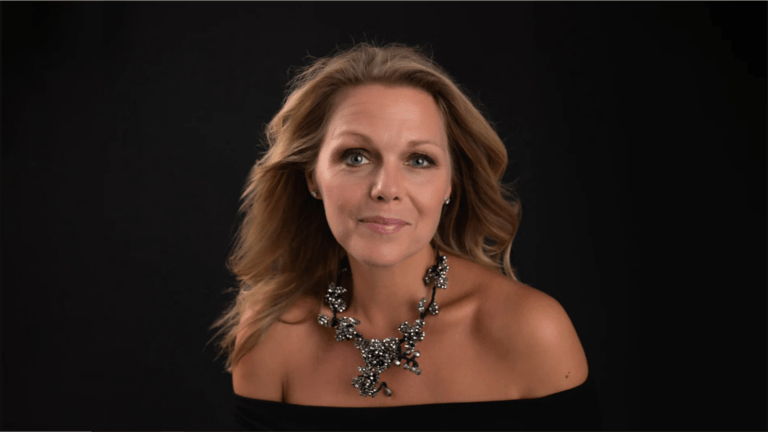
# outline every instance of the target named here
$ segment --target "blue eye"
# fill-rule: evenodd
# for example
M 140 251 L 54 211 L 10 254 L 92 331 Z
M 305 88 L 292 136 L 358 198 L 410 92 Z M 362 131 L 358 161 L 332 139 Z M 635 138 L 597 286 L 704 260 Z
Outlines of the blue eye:
M 342 159 L 345 163 L 351 166 L 359 166 L 370 162 L 368 158 L 363 153 L 363 152 L 357 149 L 347 151 L 343 153 Z M 412 154 L 410 161 L 410 166 L 417 168 L 429 168 L 434 166 L 435 164 L 433 159 L 427 155 L 423 154 Z
M 416 154 L 411 160 L 414 161 L 413 167 L 414 166 L 420 168 L 425 168 L 433 165 L 435 163 L 434 162 L 429 156 L 421 154 Z
M 352 165 L 361 165 L 367 161 L 367 159 L 365 156 L 358 152 L 352 152 L 354 153 L 350 153 L 345 156 L 345 161 L 351 164 Z

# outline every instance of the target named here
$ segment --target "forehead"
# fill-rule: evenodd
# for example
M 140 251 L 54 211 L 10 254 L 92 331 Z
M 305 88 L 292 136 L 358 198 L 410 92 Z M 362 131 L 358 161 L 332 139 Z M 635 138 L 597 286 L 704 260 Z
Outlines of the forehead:
M 440 145 L 448 145 L 442 115 L 433 98 L 430 94 L 422 90 L 410 87 L 392 87 L 376 84 L 350 89 L 341 94 L 329 122 L 328 139 L 335 139 L 350 131 L 359 132 L 384 140 L 399 140 L 406 139 L 431 140 Z

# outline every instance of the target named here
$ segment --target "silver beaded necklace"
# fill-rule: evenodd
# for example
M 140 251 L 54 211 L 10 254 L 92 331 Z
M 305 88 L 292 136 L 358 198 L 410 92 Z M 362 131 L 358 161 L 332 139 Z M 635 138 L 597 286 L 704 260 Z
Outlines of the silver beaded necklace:
M 425 336 L 423 329 L 427 312 L 437 315 L 439 311 L 435 298 L 436 288 L 447 289 L 447 256 L 441 256 L 436 247 L 436 264 L 429 268 L 424 278 L 424 282 L 427 286 L 433 281 L 432 295 L 428 306 L 426 296 L 418 303 L 419 317 L 412 326 L 406 320 L 397 329 L 403 335 L 399 339 L 395 337 L 386 338 L 382 341 L 375 339 L 367 340 L 354 328 L 361 323 L 357 319 L 344 316 L 337 320 L 337 313 L 346 310 L 346 303 L 341 297 L 347 290 L 340 286 L 342 272 L 349 270 L 346 258 L 342 264 L 335 283 L 331 282 L 324 298 L 333 312 L 333 318 L 320 314 L 317 321 L 323 326 L 336 328 L 336 341 L 354 340 L 354 345 L 360 352 L 366 365 L 357 367 L 361 374 L 352 379 L 352 386 L 358 389 L 361 396 L 375 397 L 383 388 L 386 396 L 391 396 L 392 392 L 384 381 L 377 387 L 379 375 L 394 364 L 419 375 L 421 371 L 416 360 L 421 354 L 415 350 L 416 343 L 423 340 Z

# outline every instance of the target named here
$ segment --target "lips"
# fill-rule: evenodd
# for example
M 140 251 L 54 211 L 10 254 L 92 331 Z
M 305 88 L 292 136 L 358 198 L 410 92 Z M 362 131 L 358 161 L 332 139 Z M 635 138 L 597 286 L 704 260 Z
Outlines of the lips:
M 375 216 L 371 217 L 367 217 L 360 220 L 370 230 L 379 234 L 394 234 L 400 231 L 404 226 L 408 225 L 406 221 L 394 218 L 388 218 L 381 216 Z
M 389 225 L 398 225 L 402 226 L 408 224 L 404 221 L 399 219 L 393 218 L 387 218 L 379 216 L 375 216 L 373 217 L 369 217 L 361 219 L 362 222 L 379 224 L 388 226 Z

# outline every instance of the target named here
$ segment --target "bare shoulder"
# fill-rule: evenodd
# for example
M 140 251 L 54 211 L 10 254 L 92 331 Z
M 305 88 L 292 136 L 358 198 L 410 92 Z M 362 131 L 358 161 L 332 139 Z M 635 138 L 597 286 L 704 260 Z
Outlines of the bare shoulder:
M 544 292 L 517 281 L 500 275 L 488 280 L 483 290 L 483 298 L 480 318 L 484 323 L 483 328 L 492 334 L 492 339 L 501 344 L 512 364 L 516 381 L 524 398 L 534 398 L 549 395 L 575 387 L 585 382 L 588 375 L 587 359 L 576 331 L 567 313 L 559 302 Z
M 309 297 L 303 297 L 296 301 L 281 318 L 269 327 L 259 342 L 244 355 L 232 369 L 233 391 L 238 395 L 252 398 L 282 402 L 287 371 L 297 351 L 312 349 L 306 342 L 315 339 L 309 333 L 313 332 L 317 326 L 313 325 L 312 314 L 316 315 L 319 304 L 316 299 Z M 236 346 L 242 343 L 246 332 L 242 331 L 237 335 Z M 241 323 L 252 317 L 253 311 L 248 311 L 242 315 Z

